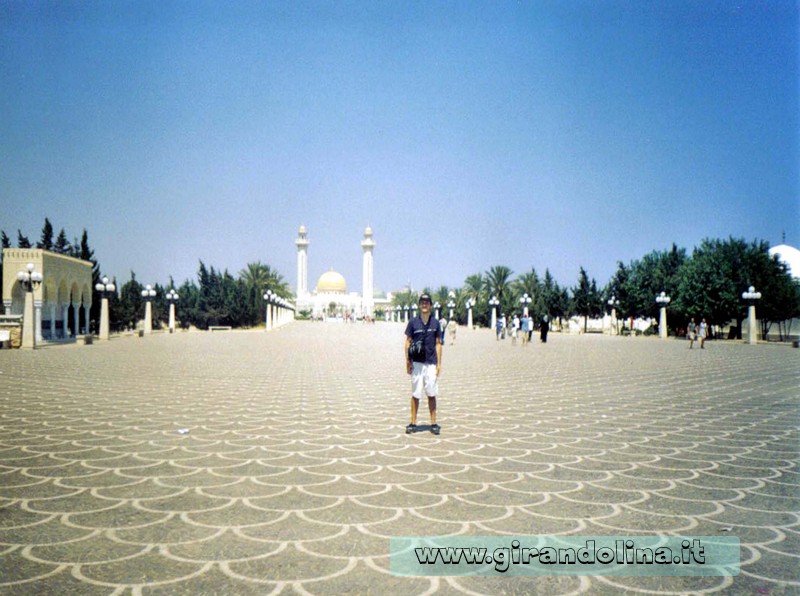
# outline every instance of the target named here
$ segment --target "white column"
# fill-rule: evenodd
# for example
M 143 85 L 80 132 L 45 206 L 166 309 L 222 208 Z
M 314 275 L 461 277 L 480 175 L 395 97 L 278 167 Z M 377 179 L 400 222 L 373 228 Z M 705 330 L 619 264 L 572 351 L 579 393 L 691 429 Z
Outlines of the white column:
M 374 268 L 373 251 L 375 244 L 372 238 L 372 231 L 369 226 L 365 229 L 364 238 L 361 243 L 363 251 L 362 280 L 362 309 L 364 314 L 373 315 L 374 291 Z
M 50 312 L 49 339 L 51 340 L 56 339 L 56 306 L 57 306 L 55 302 L 50 302 Z
M 491 330 L 496 333 L 496 325 L 497 321 L 496 312 L 496 307 L 492 306 L 491 321 Z
M 468 314 L 467 325 L 468 330 L 473 330 L 473 326 L 472 307 L 471 306 L 468 310 Z
M 83 305 L 84 315 L 84 335 L 89 335 L 90 331 L 90 315 L 91 303 Z
M 144 326 L 144 334 L 152 334 L 152 300 L 146 300 L 145 302 L 146 304 Z
M 79 317 L 80 319 L 79 312 L 80 304 L 76 303 L 72 303 L 74 317 L 73 322 L 73 331 L 72 336 L 75 337 L 80 334 L 79 325 Z
M 307 282 L 308 270 L 307 265 L 308 259 L 307 252 L 309 244 L 306 231 L 305 226 L 301 225 L 298 232 L 298 237 L 295 242 L 297 249 L 297 295 L 298 299 L 303 298 L 307 295 L 308 290 Z
M 169 329 L 174 332 L 175 326 L 175 305 L 174 301 L 170 301 L 169 314 Z
M 754 346 L 757 342 L 757 327 L 756 312 L 755 305 L 751 304 L 748 308 L 748 343 Z
M 42 300 L 34 300 L 34 308 L 35 332 L 36 342 L 43 342 L 42 329 Z
M 612 336 L 617 334 L 617 325 L 616 312 L 615 308 L 612 308 L 611 315 L 611 333 L 610 333 Z
M 667 338 L 667 318 L 666 307 L 662 306 L 660 309 L 659 326 L 659 335 L 661 339 Z
M 109 314 L 109 307 L 108 298 L 104 296 L 101 300 L 101 310 L 99 334 L 99 339 L 104 340 L 108 340 L 110 335 Z
M 68 324 L 68 315 L 69 303 L 65 301 L 62 305 L 62 337 L 65 339 L 69 337 L 70 330 Z
M 34 303 L 32 292 L 26 291 L 25 296 L 23 316 L 23 325 L 21 343 L 21 348 L 34 349 L 36 345 Z
M 271 304 L 268 303 L 266 307 L 265 329 L 267 332 L 271 330 L 272 326 L 272 321 Z

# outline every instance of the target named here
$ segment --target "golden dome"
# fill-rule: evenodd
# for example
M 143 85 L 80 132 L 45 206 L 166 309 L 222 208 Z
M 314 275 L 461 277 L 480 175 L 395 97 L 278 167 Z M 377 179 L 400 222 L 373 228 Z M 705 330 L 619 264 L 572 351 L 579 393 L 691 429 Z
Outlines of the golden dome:
M 330 271 L 323 273 L 318 280 L 316 288 L 317 293 L 339 293 L 343 294 L 347 292 L 346 283 L 344 277 L 337 272 L 330 270 Z

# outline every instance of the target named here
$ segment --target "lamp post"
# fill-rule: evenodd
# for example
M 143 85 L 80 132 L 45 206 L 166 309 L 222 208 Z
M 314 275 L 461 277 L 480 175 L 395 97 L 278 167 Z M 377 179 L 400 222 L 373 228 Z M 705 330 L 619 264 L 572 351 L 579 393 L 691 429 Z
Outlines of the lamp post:
M 496 329 L 497 319 L 497 314 L 496 309 L 499 304 L 499 301 L 496 296 L 492 296 L 488 302 L 492 309 L 491 314 L 491 329 L 494 330 Z
M 439 317 L 440 319 L 439 315 L 440 303 L 437 301 L 433 304 L 435 311 L 435 317 L 438 321 Z
M 607 302 L 611 310 L 611 322 L 610 320 L 611 328 L 611 334 L 614 335 L 618 334 L 618 331 L 616 327 L 616 308 L 619 304 L 619 300 L 613 295 Z
M 467 325 L 469 330 L 473 330 L 473 321 L 472 308 L 476 303 L 475 298 L 469 298 L 466 303 L 466 306 L 468 310 Z
M 23 287 L 25 291 L 25 297 L 23 319 L 23 328 L 21 348 L 36 349 L 36 332 L 33 291 L 41 285 L 43 278 L 42 273 L 35 270 L 33 263 L 27 263 L 26 270 L 17 272 L 17 279 Z
M 152 334 L 152 299 L 156 296 L 156 292 L 149 283 L 141 293 L 142 296 L 145 300 L 145 311 L 144 330 L 144 334 Z
M 406 305 L 403 305 L 404 315 L 404 323 L 408 324 L 408 315 L 409 307 L 406 303 Z
M 742 293 L 742 299 L 749 301 L 748 312 L 748 343 L 754 346 L 757 342 L 757 327 L 755 301 L 761 298 L 762 296 L 761 292 L 756 292 L 754 286 L 750 286 L 747 291 Z
M 266 302 L 265 327 L 265 331 L 268 332 L 272 329 L 272 311 L 271 313 L 272 305 L 272 301 L 276 295 L 270 290 L 269 290 L 262 296 Z
M 453 320 L 453 310 L 455 307 L 455 294 L 452 290 L 448 292 L 448 297 L 449 301 L 448 301 L 447 305 L 449 309 L 449 320 Z
M 666 308 L 671 299 L 670 297 L 666 295 L 663 290 L 655 299 L 660 306 L 659 329 L 659 335 L 661 339 L 667 338 L 667 319 Z
M 179 300 L 179 295 L 174 289 L 170 289 L 166 296 L 170 304 L 169 311 L 169 332 L 174 334 L 175 326 L 175 302 Z
M 528 305 L 532 302 L 532 298 L 526 293 L 524 293 L 522 297 L 520 299 L 520 303 L 522 304 L 523 308 L 523 316 L 527 317 L 528 315 Z
M 418 307 L 416 303 L 413 303 L 411 307 L 412 309 L 412 318 L 416 317 L 417 315 L 417 313 Z
M 101 309 L 99 335 L 99 339 L 104 340 L 108 340 L 110 335 L 109 312 L 109 306 L 108 297 L 117 290 L 114 283 L 109 283 L 108 277 L 104 276 L 101 281 L 102 282 L 96 284 L 95 288 L 101 295 Z

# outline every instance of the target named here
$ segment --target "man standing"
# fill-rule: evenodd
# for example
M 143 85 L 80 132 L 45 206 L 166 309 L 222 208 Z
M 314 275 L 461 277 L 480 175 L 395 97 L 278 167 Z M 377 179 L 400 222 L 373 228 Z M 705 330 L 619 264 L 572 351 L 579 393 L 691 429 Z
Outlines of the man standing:
M 407 374 L 411 375 L 412 387 L 411 410 L 411 422 L 406 428 L 407 433 L 415 433 L 419 401 L 425 393 L 427 397 L 431 420 L 431 432 L 437 436 L 440 432 L 440 428 L 436 421 L 436 397 L 438 385 L 437 381 L 440 373 L 442 348 L 440 339 L 441 333 L 439 321 L 431 315 L 431 297 L 427 294 L 422 294 L 419 299 L 420 314 L 409 321 L 405 331 L 406 339 L 405 344 L 406 366 Z

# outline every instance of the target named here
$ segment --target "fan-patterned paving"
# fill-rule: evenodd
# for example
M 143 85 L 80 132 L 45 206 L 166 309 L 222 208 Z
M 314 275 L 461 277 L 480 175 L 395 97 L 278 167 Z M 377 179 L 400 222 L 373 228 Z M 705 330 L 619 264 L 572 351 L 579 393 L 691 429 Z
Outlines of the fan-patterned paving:
M 800 591 L 800 469 L 800 351 L 785 346 L 708 342 L 706 350 L 688 350 L 684 341 L 552 334 L 548 344 L 512 345 L 487 331 L 460 332 L 455 345 L 444 348 L 438 412 L 442 434 L 404 434 L 409 415 L 409 385 L 403 358 L 402 324 L 351 325 L 296 322 L 276 332 L 185 333 L 119 338 L 103 343 L 0 353 L 0 593 L 162 594 L 517 593 L 617 593 L 624 590 L 663 594 L 692 592 L 795 593 Z M 389 573 L 389 538 L 394 536 L 551 535 L 721 535 L 741 538 L 741 574 L 736 577 L 396 577 Z M 422 404 L 419 423 L 427 424 L 427 407 Z

